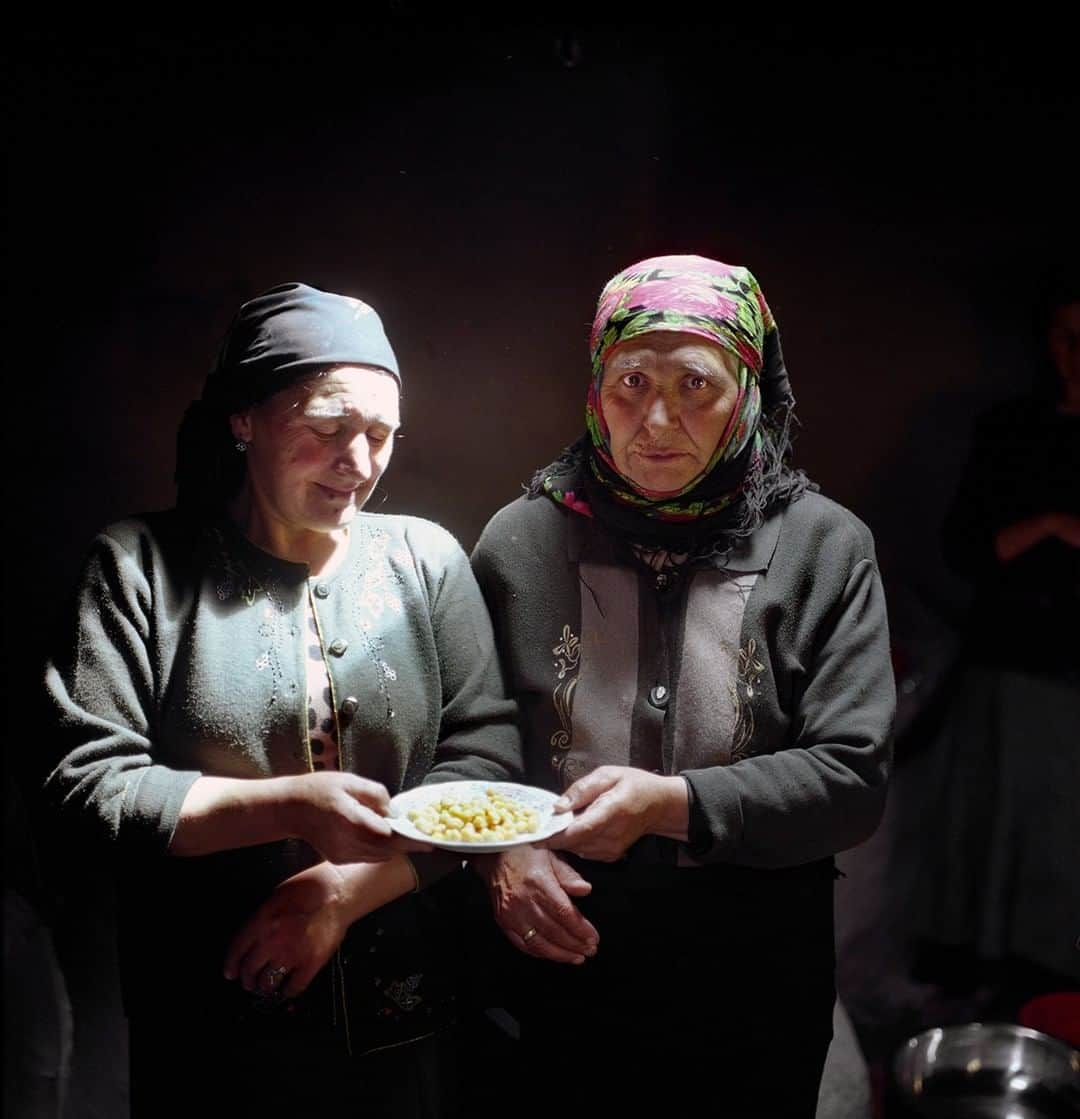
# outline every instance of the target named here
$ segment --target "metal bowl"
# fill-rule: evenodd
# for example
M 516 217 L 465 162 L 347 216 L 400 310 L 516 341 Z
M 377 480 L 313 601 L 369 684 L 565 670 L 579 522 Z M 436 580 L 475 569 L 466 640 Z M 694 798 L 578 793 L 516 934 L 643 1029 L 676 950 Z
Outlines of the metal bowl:
M 1080 1053 L 1064 1042 L 1035 1030 L 1006 1023 L 974 1023 L 930 1029 L 909 1039 L 895 1054 L 892 1065 L 893 1091 L 899 1115 L 935 1119 L 965 1119 L 970 1116 L 994 1119 L 1075 1119 L 1080 1115 Z

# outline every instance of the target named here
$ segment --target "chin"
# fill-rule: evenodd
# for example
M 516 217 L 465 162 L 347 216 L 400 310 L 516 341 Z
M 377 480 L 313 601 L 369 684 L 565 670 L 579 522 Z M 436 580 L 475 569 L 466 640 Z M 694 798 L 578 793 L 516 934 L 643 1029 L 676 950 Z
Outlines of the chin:
M 668 465 L 659 465 L 645 461 L 631 455 L 627 466 L 633 468 L 621 471 L 639 490 L 646 491 L 652 496 L 663 498 L 672 496 L 683 489 L 699 476 L 700 470 L 697 463 L 688 457 L 682 457 Z
M 335 514 L 328 516 L 325 512 L 320 516 L 314 516 L 309 519 L 312 529 L 319 532 L 332 533 L 348 526 L 355 518 L 358 508 L 354 503 L 350 503 Z
M 637 477 L 631 476 L 631 480 L 637 488 L 660 498 L 670 497 L 676 494 L 692 481 L 696 474 L 687 475 L 685 471 L 678 472 L 660 471 L 655 471 L 645 475 L 639 473 Z

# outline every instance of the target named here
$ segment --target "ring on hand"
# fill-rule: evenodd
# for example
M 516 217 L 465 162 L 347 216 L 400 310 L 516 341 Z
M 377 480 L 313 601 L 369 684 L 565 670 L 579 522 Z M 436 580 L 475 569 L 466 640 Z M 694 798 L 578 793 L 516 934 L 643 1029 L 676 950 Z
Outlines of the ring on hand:
M 534 927 L 530 927 L 522 936 L 523 941 L 527 943 L 537 934 L 537 929 Z
M 276 987 L 288 970 L 285 966 L 274 966 L 266 968 L 265 975 L 265 981 L 267 986 Z

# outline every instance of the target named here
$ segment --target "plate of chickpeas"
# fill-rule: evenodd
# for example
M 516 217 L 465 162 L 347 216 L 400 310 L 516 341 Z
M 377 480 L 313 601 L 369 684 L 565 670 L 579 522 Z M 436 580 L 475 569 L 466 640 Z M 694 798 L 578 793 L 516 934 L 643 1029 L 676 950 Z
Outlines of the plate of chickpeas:
M 391 797 L 388 820 L 393 830 L 409 838 L 443 849 L 464 853 L 490 853 L 547 839 L 567 826 L 572 818 L 572 812 L 555 813 L 553 806 L 559 794 L 537 787 L 499 781 L 461 780 L 420 786 Z

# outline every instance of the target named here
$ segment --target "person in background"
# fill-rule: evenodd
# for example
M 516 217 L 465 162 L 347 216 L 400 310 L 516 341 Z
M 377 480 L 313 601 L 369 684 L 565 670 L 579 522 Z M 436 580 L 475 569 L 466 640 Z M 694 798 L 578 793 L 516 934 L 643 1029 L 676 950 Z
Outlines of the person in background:
M 1080 782 L 1080 438 L 1080 288 L 1074 268 L 1060 272 L 1044 300 L 1039 333 L 1041 366 L 1034 391 L 1001 402 L 977 418 L 970 454 L 943 526 L 944 557 L 973 587 L 959 657 L 930 762 L 923 834 L 925 846 L 915 928 L 924 943 L 919 972 L 961 998 L 972 997 L 971 1013 L 1014 1017 L 1025 999 L 1044 992 L 1080 988 L 1080 879 L 1075 866 L 1080 843 L 1080 820 L 1073 805 Z
M 449 1039 L 456 1012 L 452 904 L 461 862 L 396 837 L 386 820 L 389 796 L 429 779 L 513 777 L 520 759 L 514 706 L 504 694 L 488 616 L 464 552 L 446 530 L 423 519 L 361 512 L 390 461 L 400 421 L 401 374 L 377 312 L 358 299 L 294 283 L 274 287 L 242 305 L 228 330 L 217 363 L 178 432 L 177 507 L 113 523 L 94 539 L 63 627 L 53 640 L 46 672 L 46 737 L 53 765 L 42 792 L 48 823 L 66 843 L 100 844 L 118 867 L 121 980 L 130 1029 L 132 1115 L 157 1117 L 200 1113 L 454 1115 Z

